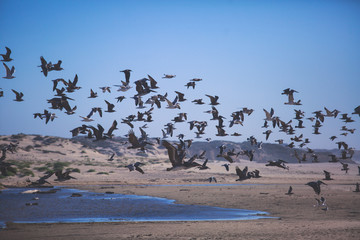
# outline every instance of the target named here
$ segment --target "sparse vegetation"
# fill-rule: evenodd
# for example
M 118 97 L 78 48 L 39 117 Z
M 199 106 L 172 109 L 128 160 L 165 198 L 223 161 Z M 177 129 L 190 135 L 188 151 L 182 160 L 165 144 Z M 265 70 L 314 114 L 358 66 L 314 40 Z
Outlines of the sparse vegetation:
M 39 135 L 35 137 L 34 136 L 33 140 L 37 141 L 41 141 L 45 138 Z
M 12 140 L 13 139 L 19 139 L 19 140 L 23 139 L 26 135 L 22 133 L 19 134 L 13 135 L 11 135 Z
M 110 174 L 107 172 L 99 172 L 96 174 L 100 174 L 99 175 L 101 174 L 108 175 Z
M 19 175 L 20 177 L 29 176 L 33 177 L 35 176 L 32 170 L 25 168 L 26 169 L 22 169 L 19 171 Z
M 66 170 L 71 170 L 69 171 L 80 173 L 80 169 L 78 168 L 69 168 Z
M 46 166 L 41 166 L 43 167 L 35 167 L 34 170 L 36 170 L 40 172 L 48 172 L 52 170 L 50 168 Z
M 94 169 L 90 169 L 86 172 L 96 172 L 96 170 Z
M 71 164 L 68 162 L 62 162 L 58 161 L 58 162 L 53 163 L 53 170 L 55 171 L 59 171 L 64 169 L 64 168 L 69 166 Z
M 24 150 L 28 152 L 29 152 L 33 149 L 35 148 L 31 145 L 29 145 L 25 147 Z
M 58 151 L 44 150 L 41 151 L 46 154 L 47 153 L 58 153 L 56 154 L 66 155 L 66 153 L 63 153 L 59 151 Z
M 31 163 L 26 161 L 22 161 L 8 160 L 7 162 L 12 165 L 16 166 L 18 169 L 22 169 L 29 168 L 31 167 Z

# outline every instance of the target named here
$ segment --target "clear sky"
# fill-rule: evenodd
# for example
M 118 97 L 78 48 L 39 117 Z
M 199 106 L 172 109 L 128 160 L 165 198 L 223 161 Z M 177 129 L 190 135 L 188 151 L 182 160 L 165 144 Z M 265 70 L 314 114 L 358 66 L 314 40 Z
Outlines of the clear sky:
M 136 109 L 132 96 L 136 94 L 134 81 L 151 75 L 158 83 L 157 94 L 168 93 L 170 101 L 176 97 L 174 90 L 183 92 L 188 101 L 181 103 L 181 110 L 165 109 L 165 102 L 160 109 L 155 108 L 153 115 L 154 122 L 148 124 L 147 133 L 152 137 L 160 137 L 165 124 L 169 122 L 180 112 L 188 112 L 188 121 L 196 120 L 209 122 L 202 140 L 208 137 L 241 142 L 253 134 L 259 141 L 274 143 L 280 137 L 290 144 L 290 136 L 278 132 L 278 128 L 268 128 L 273 131 L 267 142 L 263 133 L 266 129 L 262 128 L 265 116 L 263 109 L 274 108 L 276 116 L 286 122 L 293 119 L 292 126 L 296 125 L 294 109 L 300 109 L 305 112 L 305 117 L 312 117 L 315 110 L 337 109 L 350 115 L 355 122 L 346 124 L 337 118 L 326 118 L 318 136 L 313 134 L 312 122 L 304 120 L 305 129 L 295 131 L 295 136 L 302 134 L 312 142 L 306 146 L 313 148 L 337 148 L 336 141 L 345 141 L 352 147 L 360 150 L 360 117 L 351 114 L 360 103 L 360 1 L 331 1 L 208 1 L 191 0 L 153 1 L 91 1 L 87 0 L 61 1 L 0 0 L 1 21 L 0 53 L 5 54 L 5 45 L 12 50 L 13 61 L 6 64 L 15 67 L 14 79 L 0 79 L 0 86 L 5 95 L 0 100 L 0 135 L 23 133 L 71 137 L 70 130 L 84 123 L 79 116 L 86 116 L 93 107 L 107 108 L 104 99 L 116 104 L 114 113 L 104 113 L 102 118 L 96 115 L 90 125 L 101 124 L 107 131 L 113 120 L 118 120 L 118 129 L 113 133 L 117 136 L 124 136 L 130 129 L 129 125 L 119 123 L 123 117 L 150 109 Z M 78 106 L 75 115 L 67 115 L 59 110 L 50 109 L 47 100 L 53 97 L 52 80 L 58 78 L 73 79 L 76 73 L 79 77 L 80 90 L 67 95 L 76 101 L 69 101 L 71 106 Z M 211 116 L 203 112 L 212 108 L 205 94 L 218 95 L 220 104 L 217 108 L 225 118 L 226 132 L 230 134 L 235 132 L 242 133 L 240 137 L 215 137 L 217 121 L 210 121 Z M 252 115 L 246 117 L 243 126 L 228 127 L 231 113 L 244 107 L 255 109 Z M 61 59 L 64 71 L 51 71 L 46 78 L 39 67 L 41 56 L 54 63 Z M 132 69 L 130 81 L 133 88 L 127 92 L 118 92 L 114 84 L 120 84 L 125 76 L 120 70 Z M 286 88 L 296 89 L 295 100 L 301 100 L 302 106 L 284 105 L 288 98 L 280 93 Z M 175 135 L 183 133 L 187 139 L 196 137 L 194 131 L 189 131 L 189 123 L 176 123 Z M 33 113 L 44 112 L 45 108 L 59 117 L 47 124 L 42 120 L 33 118 Z M 193 89 L 183 86 L 192 78 L 203 78 Z M 15 95 L 11 89 L 24 92 L 24 102 L 14 102 Z M 345 125 L 351 129 L 356 129 L 355 133 L 341 136 L 340 128 Z M 201 97 L 206 104 L 196 106 L 190 101 Z M 100 97 L 89 100 L 90 88 L 97 92 Z M 134 129 L 135 134 L 139 136 L 139 128 L 145 123 L 137 122 Z M 110 86 L 112 93 L 103 93 L 99 87 Z M 177 75 L 172 79 L 161 79 L 165 73 Z M 117 104 L 115 98 L 122 95 L 127 98 L 122 102 Z M 0 66 L 0 75 L 5 77 L 5 68 Z M 328 139 L 334 135 L 339 137 L 333 142 Z M 153 94 L 142 97 L 144 101 Z

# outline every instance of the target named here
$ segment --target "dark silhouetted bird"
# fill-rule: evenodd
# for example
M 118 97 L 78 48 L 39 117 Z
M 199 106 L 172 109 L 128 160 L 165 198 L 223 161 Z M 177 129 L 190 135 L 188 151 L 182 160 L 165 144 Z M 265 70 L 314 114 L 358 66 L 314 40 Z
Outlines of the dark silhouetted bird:
M 333 180 L 333 178 L 331 178 L 331 173 L 325 170 L 323 170 L 324 174 L 325 174 L 325 178 L 322 180 Z
M 320 186 L 321 184 L 328 185 L 323 182 L 319 180 L 317 181 L 313 181 L 309 182 L 306 184 L 304 185 L 307 185 L 313 188 L 314 192 L 318 195 L 319 195 L 321 191 Z
M 24 95 L 21 91 L 20 93 L 12 89 L 12 90 L 15 94 L 16 95 L 16 99 L 13 100 L 15 101 L 19 101 L 17 102 L 25 101 L 22 99 Z
M 2 64 L 4 65 L 6 72 L 6 76 L 2 78 L 8 79 L 12 79 L 15 78 L 13 75 L 15 71 L 15 67 L 13 65 L 10 71 L 9 67 L 4 63 Z
M 292 195 L 294 193 L 292 192 L 293 190 L 292 186 L 290 186 L 287 193 L 284 194 L 288 195 Z
M 11 51 L 8 47 L 4 47 L 6 48 L 6 54 L 0 54 L 3 58 L 1 61 L 5 62 L 9 62 L 13 60 L 10 56 L 11 52 Z

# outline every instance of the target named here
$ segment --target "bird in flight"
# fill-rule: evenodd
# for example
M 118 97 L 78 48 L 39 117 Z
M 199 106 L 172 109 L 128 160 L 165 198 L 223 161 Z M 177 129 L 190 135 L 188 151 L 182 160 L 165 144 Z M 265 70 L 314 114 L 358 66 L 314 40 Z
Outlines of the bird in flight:
M 4 47 L 6 48 L 6 54 L 0 54 L 3 58 L 4 59 L 0 61 L 6 62 L 9 62 L 13 60 L 10 56 L 11 52 L 11 51 L 8 47 Z
M 2 78 L 8 79 L 12 79 L 15 78 L 13 75 L 15 71 L 15 67 L 13 65 L 11 69 L 9 69 L 9 67 L 4 63 L 2 64 L 4 65 L 6 72 L 6 76 Z

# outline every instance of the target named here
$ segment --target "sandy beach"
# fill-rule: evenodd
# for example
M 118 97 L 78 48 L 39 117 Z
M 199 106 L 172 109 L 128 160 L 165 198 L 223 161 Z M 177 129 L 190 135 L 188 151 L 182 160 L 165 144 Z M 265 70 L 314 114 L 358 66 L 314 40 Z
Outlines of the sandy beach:
M 0 239 L 43 239 L 148 239 L 290 239 L 358 239 L 360 235 L 360 193 L 354 192 L 356 182 L 360 182 L 356 164 L 349 164 L 350 170 L 348 174 L 340 170 L 339 164 L 331 163 L 289 164 L 289 170 L 272 167 L 267 167 L 263 164 L 240 160 L 240 162 L 232 164 L 229 173 L 220 165 L 224 162 L 209 161 L 209 170 L 192 169 L 173 171 L 164 170 L 171 164 L 163 163 L 148 165 L 144 167 L 145 175 L 138 172 L 130 172 L 126 169 L 105 167 L 93 167 L 98 171 L 106 170 L 114 173 L 107 175 L 87 173 L 86 169 L 90 166 L 80 166 L 81 173 L 74 173 L 75 179 L 60 183 L 54 182 L 54 185 L 60 185 L 97 192 L 111 191 L 115 193 L 144 195 L 174 199 L 176 203 L 206 205 L 222 207 L 266 211 L 274 218 L 257 220 L 235 221 L 210 221 L 198 222 L 194 221 L 178 222 L 132 222 L 110 223 L 86 223 L 22 224 L 8 223 L 7 228 L 0 231 Z M 243 167 L 248 165 L 249 171 L 259 169 L 261 178 L 236 181 L 235 166 Z M 323 169 L 331 172 L 333 180 L 324 182 L 328 185 L 322 185 L 321 194 L 317 196 L 312 188 L 304 184 L 310 181 L 315 181 L 324 179 Z M 328 207 L 327 211 L 313 205 L 320 196 L 325 197 Z M 3 184 L 20 184 L 22 179 L 8 178 Z M 207 179 L 211 176 L 216 177 L 218 182 L 209 186 Z M 286 195 L 291 184 L 294 195 Z

